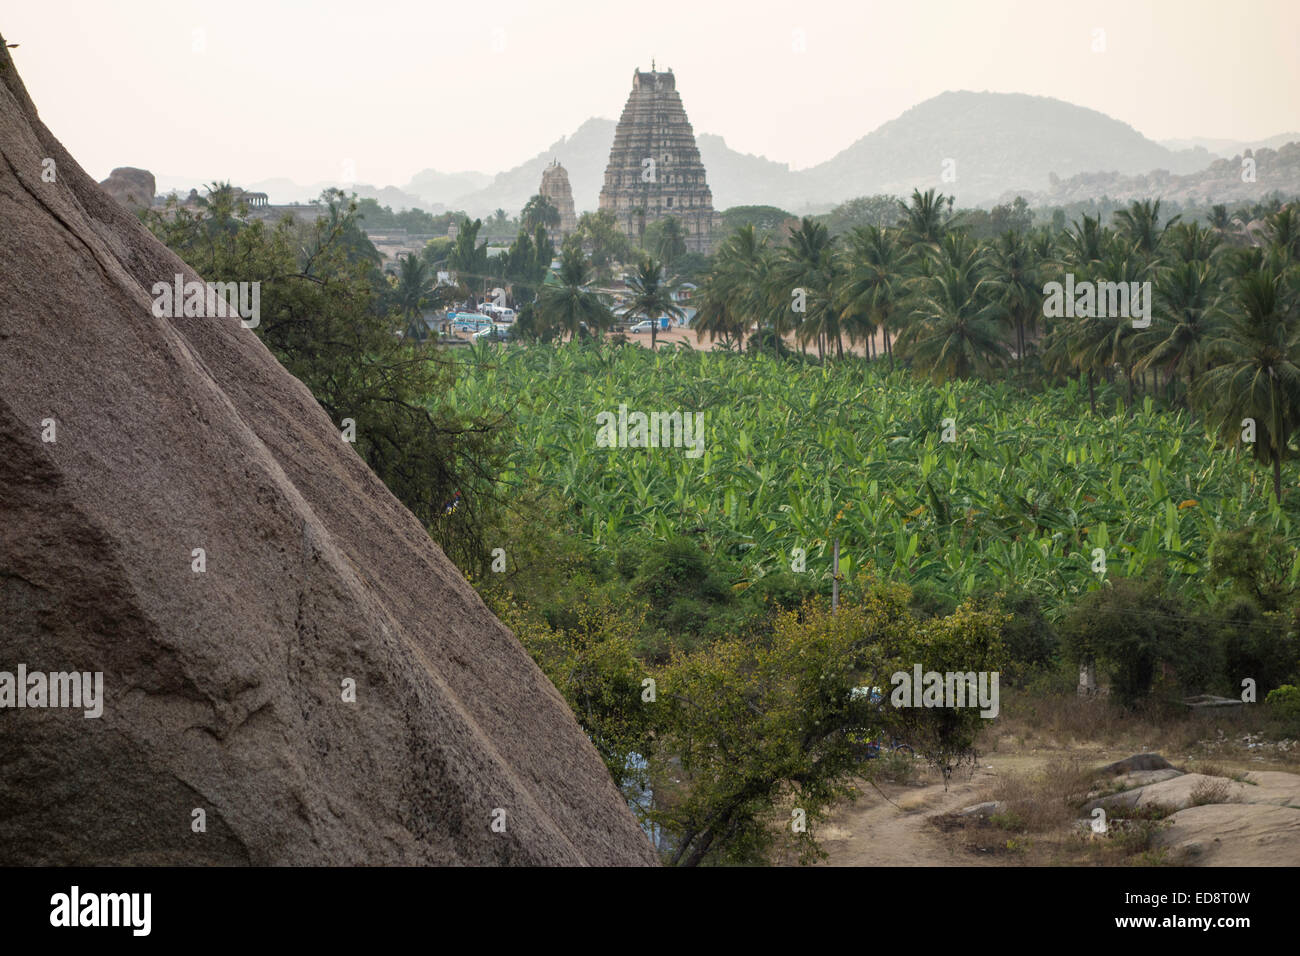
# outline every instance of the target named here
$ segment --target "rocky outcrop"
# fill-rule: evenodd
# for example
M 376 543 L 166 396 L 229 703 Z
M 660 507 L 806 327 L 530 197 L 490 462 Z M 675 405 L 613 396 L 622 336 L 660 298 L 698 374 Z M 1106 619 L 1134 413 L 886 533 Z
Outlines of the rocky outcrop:
M 1155 753 L 1143 753 L 1106 765 L 1098 770 L 1098 774 L 1108 774 L 1117 775 L 1138 772 L 1162 770 L 1170 769 L 1172 767 L 1164 757 Z
M 130 167 L 121 167 L 113 169 L 108 179 L 100 183 L 101 188 L 125 207 L 132 211 L 149 208 L 153 204 L 156 186 L 153 174 L 146 170 Z
M 652 864 L 656 856 L 562 698 L 409 513 L 376 478 L 309 393 L 236 318 L 157 318 L 150 309 L 153 283 L 199 278 L 81 170 L 43 124 L 0 41 L 0 425 L 0 672 L 103 674 L 102 715 L 86 717 L 82 708 L 13 707 L 0 687 L 0 864 Z M 41 178 L 46 156 L 57 161 L 57 182 Z
M 1184 809 L 1167 818 L 1167 824 L 1154 837 L 1154 844 L 1171 852 L 1178 863 L 1197 866 L 1300 866 L 1300 809 L 1266 804 L 1208 804 Z

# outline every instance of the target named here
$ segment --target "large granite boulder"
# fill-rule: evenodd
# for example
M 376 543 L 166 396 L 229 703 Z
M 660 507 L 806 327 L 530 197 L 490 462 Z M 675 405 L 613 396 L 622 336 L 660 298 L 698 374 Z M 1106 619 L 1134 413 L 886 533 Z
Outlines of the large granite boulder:
M 154 175 L 146 170 L 130 167 L 121 167 L 113 169 L 109 177 L 100 184 L 101 188 L 125 207 L 132 211 L 149 208 L 153 203 L 156 187 Z
M 0 41 L 0 465 L 0 673 L 55 673 L 102 672 L 102 714 L 88 717 L 78 708 L 0 706 L 0 864 L 654 864 L 657 857 L 563 699 L 411 515 L 372 473 L 309 393 L 236 318 L 155 318 L 150 287 L 195 274 L 85 174 L 41 122 Z M 43 158 L 57 160 L 57 182 L 42 181 Z

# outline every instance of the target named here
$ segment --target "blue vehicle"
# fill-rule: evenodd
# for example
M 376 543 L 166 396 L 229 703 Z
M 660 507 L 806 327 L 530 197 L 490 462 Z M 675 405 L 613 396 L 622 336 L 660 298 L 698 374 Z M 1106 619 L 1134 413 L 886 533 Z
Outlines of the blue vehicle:
M 916 756 L 913 747 L 892 737 L 886 738 L 882 732 L 865 727 L 849 732 L 848 737 L 849 742 L 857 759 L 862 760 L 876 759 L 885 754 L 898 753 L 910 756 Z M 880 688 L 862 686 L 853 688 L 850 693 L 851 700 L 864 700 L 876 710 L 882 710 L 884 706 L 884 696 Z
M 453 331 L 474 332 L 492 328 L 493 324 L 489 317 L 478 313 L 460 312 L 453 312 L 448 315 Z

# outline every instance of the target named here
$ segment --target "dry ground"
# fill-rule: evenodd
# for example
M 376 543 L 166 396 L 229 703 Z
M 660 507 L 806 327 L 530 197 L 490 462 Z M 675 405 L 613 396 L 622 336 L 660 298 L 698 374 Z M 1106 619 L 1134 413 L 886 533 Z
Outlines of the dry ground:
M 1205 865 L 1300 865 L 1300 745 L 1264 732 L 1259 713 L 1163 716 L 1123 715 L 1103 702 L 1064 697 L 1011 700 L 995 729 L 986 734 L 976 770 L 955 773 L 946 788 L 939 773 L 920 769 L 909 782 L 858 783 L 859 797 L 834 809 L 817 834 L 830 866 Z M 1096 778 L 1095 769 L 1138 753 L 1160 752 L 1182 775 L 1166 780 L 1154 779 L 1171 773 Z M 1089 831 L 1084 801 L 1088 796 L 1107 801 L 1108 831 L 1104 837 Z M 957 812 L 993 800 L 999 807 L 963 817 Z

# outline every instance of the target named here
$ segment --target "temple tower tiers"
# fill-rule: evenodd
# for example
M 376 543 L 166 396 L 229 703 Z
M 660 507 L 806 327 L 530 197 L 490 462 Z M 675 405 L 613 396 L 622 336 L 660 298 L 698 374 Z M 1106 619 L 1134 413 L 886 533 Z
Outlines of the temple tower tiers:
M 571 187 L 565 168 L 555 160 L 543 172 L 539 193 L 550 201 L 560 213 L 559 233 L 562 239 L 576 231 L 577 221 Z
M 674 215 L 681 221 L 688 251 L 710 253 L 719 224 L 692 128 L 676 90 L 673 72 L 634 71 L 632 90 L 619 120 L 599 201 L 599 209 L 610 210 L 631 240 L 637 242 L 648 224 Z

